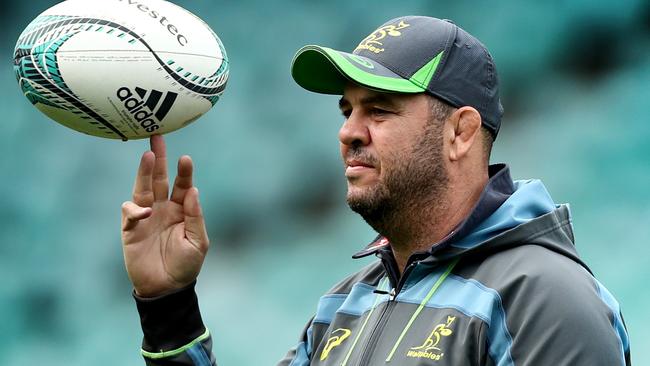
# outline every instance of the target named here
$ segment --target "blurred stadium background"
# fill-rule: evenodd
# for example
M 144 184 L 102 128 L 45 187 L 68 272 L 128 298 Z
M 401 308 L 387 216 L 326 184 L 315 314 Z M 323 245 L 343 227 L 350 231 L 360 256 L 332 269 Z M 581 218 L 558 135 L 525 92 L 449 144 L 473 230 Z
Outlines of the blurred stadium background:
M 272 365 L 292 346 L 313 311 L 319 295 L 340 278 L 367 263 L 349 257 L 375 235 L 344 203 L 344 182 L 336 138 L 340 120 L 336 98 L 307 93 L 293 83 L 288 69 L 295 50 L 311 42 L 349 51 L 377 25 L 397 15 L 422 14 L 451 19 L 483 41 L 494 55 L 501 77 L 505 117 L 492 161 L 509 162 L 515 178 L 541 178 L 557 202 L 571 202 L 579 251 L 598 277 L 620 300 L 630 332 L 634 364 L 650 364 L 649 311 L 650 243 L 650 4 L 647 0 L 593 1 L 438 1 L 408 0 L 396 2 L 356 1 L 235 1 L 179 0 L 178 4 L 201 16 L 222 37 L 232 62 L 231 77 L 225 97 L 199 122 L 167 137 L 171 157 L 192 154 L 197 167 L 196 182 L 200 188 L 213 244 L 198 286 L 205 321 L 214 334 L 219 365 Z M 143 365 L 139 353 L 141 332 L 122 261 L 119 232 L 120 204 L 129 198 L 139 155 L 149 147 L 146 141 L 124 143 L 89 137 L 67 129 L 45 118 L 25 100 L 15 82 L 11 62 L 15 40 L 29 21 L 56 1 L 4 2 L 0 17 L 4 30 L 0 35 L 0 48 L 5 60 L 1 75 L 0 108 L 3 114 L 0 145 L 2 181 L 0 203 L 0 365 Z

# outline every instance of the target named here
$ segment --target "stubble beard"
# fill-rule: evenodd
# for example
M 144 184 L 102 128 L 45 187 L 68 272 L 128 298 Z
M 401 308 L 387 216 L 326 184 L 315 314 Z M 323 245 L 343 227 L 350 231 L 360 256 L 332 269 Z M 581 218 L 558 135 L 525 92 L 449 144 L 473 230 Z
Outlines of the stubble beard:
M 414 235 L 418 228 L 423 226 L 420 222 L 424 212 L 434 209 L 437 202 L 447 190 L 448 176 L 443 164 L 442 153 L 442 133 L 440 124 L 433 121 L 428 124 L 421 138 L 410 153 L 395 154 L 389 163 L 391 171 L 385 171 L 383 181 L 378 182 L 372 187 L 368 187 L 362 192 L 357 192 L 353 195 L 348 192 L 347 201 L 350 208 L 361 216 L 375 231 L 391 240 L 401 237 L 409 237 Z

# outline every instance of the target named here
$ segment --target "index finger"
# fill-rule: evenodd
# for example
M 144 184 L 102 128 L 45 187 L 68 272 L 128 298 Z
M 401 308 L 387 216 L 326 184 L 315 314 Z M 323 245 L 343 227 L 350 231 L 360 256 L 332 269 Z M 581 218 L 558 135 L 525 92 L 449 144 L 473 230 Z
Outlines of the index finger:
M 153 179 L 152 181 L 154 197 L 155 201 L 164 201 L 168 199 L 169 189 L 167 166 L 166 148 L 164 140 L 161 135 L 155 135 L 150 137 L 151 152 L 152 150 L 155 156 L 155 160 L 153 172 Z

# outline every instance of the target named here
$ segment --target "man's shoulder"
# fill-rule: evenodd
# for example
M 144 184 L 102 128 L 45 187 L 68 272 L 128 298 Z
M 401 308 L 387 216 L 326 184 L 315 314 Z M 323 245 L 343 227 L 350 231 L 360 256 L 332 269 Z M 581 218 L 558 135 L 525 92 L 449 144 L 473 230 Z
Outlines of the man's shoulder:
M 540 245 L 530 244 L 515 247 L 494 253 L 481 259 L 471 261 L 458 272 L 461 277 L 474 280 L 498 294 L 499 301 L 506 312 L 524 310 L 526 314 L 551 308 L 555 309 L 558 315 L 572 313 L 579 318 L 581 313 L 597 312 L 603 314 L 611 312 L 603 297 L 604 288 L 580 261 Z
M 475 272 L 472 277 L 491 283 L 495 286 L 525 282 L 532 282 L 547 285 L 553 284 L 556 288 L 565 285 L 571 286 L 589 283 L 595 286 L 593 276 L 577 257 L 571 257 L 547 247 L 535 244 L 526 244 L 496 252 L 474 261 L 474 265 L 470 265 L 471 271 Z

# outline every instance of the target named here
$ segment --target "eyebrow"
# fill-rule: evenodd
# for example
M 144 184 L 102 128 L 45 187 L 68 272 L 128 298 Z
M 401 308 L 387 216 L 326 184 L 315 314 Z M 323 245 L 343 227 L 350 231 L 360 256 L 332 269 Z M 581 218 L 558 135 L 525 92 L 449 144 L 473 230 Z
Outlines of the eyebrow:
M 365 97 L 360 100 L 360 104 L 365 105 L 374 104 L 378 104 L 390 107 L 396 108 L 400 105 L 393 99 L 384 94 L 373 94 L 373 95 Z M 351 105 L 351 104 L 345 97 L 341 97 L 339 101 L 339 108 L 342 109 Z

